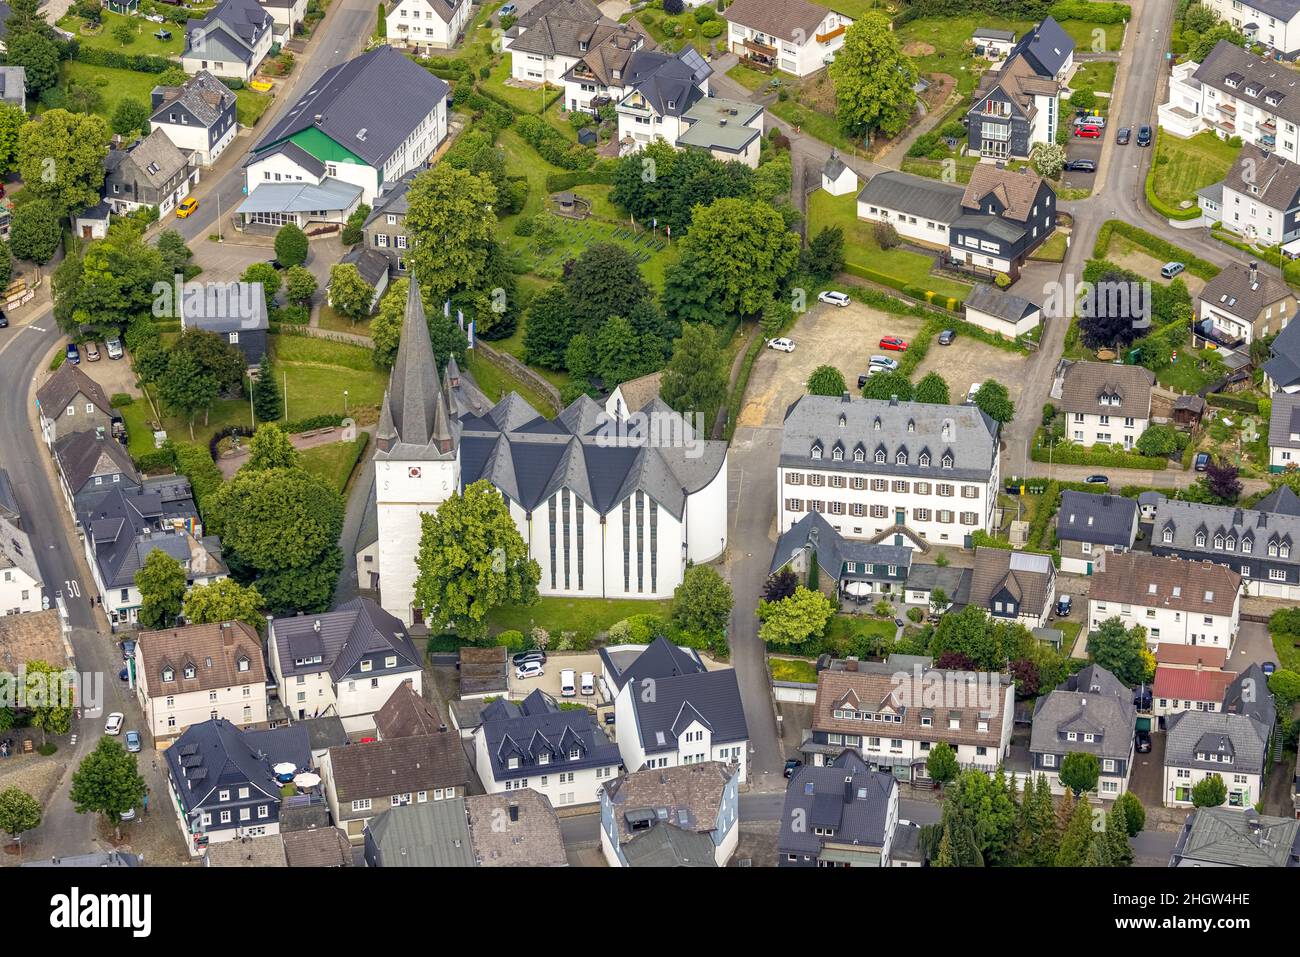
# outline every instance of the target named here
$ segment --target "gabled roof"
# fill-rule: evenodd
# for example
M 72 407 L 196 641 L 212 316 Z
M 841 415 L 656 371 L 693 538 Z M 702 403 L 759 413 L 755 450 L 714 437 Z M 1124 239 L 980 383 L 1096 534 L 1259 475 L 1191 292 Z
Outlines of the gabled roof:
M 76 395 L 81 394 L 107 416 L 115 417 L 116 413 L 102 388 L 75 364 L 66 361 L 37 391 L 37 399 L 45 415 L 51 419 L 60 416 Z
M 155 128 L 149 135 L 132 146 L 116 162 L 113 168 L 120 170 L 129 165 L 151 188 L 159 190 L 167 188 L 176 176 L 186 170 L 189 162 L 188 155 L 180 150 L 161 128 Z M 123 175 L 130 175 L 123 171 Z
M 1268 437 L 1270 447 L 1279 448 L 1300 449 L 1300 394 L 1278 392 L 1273 393 Z M 1289 490 L 1289 486 L 1279 486 L 1279 489 L 1285 488 Z
M 698 100 L 705 96 L 700 87 L 714 71 L 692 46 L 687 45 L 675 55 L 655 51 L 641 50 L 632 54 L 624 74 L 624 83 L 644 96 L 656 113 L 662 116 L 679 116 Z
M 1300 564 L 1300 516 L 1281 511 L 1273 512 L 1197 503 L 1173 499 L 1165 499 L 1158 503 L 1153 521 L 1152 544 L 1154 549 L 1171 549 L 1202 553 L 1215 561 L 1227 561 L 1238 557 L 1261 557 L 1272 563 Z M 1280 553 L 1283 543 L 1292 549 L 1289 557 L 1283 558 Z M 1279 545 L 1277 556 L 1268 555 L 1269 544 Z M 1215 548 L 1215 539 L 1223 535 L 1223 548 Z M 1243 551 L 1244 541 L 1250 541 L 1250 552 Z M 1203 535 L 1203 544 L 1197 545 L 1197 535 Z M 1165 543 L 1166 530 L 1172 539 Z M 1227 547 L 1230 540 L 1233 548 Z
M 1222 186 L 1250 197 L 1267 207 L 1284 213 L 1295 209 L 1300 203 L 1300 164 L 1289 162 L 1277 154 L 1263 149 L 1255 143 L 1245 143 L 1223 180 Z M 1248 174 L 1252 181 L 1246 182 Z
M 261 690 L 267 679 L 259 635 L 245 622 L 229 621 L 220 623 L 184 626 L 172 629 L 141 632 L 137 637 L 137 653 L 141 658 L 149 697 L 156 698 L 186 693 L 225 689 L 247 685 Z M 194 668 L 194 678 L 187 677 L 188 667 Z M 165 680 L 165 673 L 170 673 L 172 681 Z
M 335 682 L 341 680 L 354 669 L 363 658 L 374 656 L 370 675 L 413 671 L 422 668 L 422 658 L 401 621 L 389 614 L 368 598 L 357 598 L 343 604 L 333 611 L 311 616 L 299 615 L 274 619 L 272 626 L 282 672 L 286 676 L 328 671 Z M 384 664 L 384 658 L 396 656 L 396 666 L 389 670 Z
M 1179 701 L 1213 702 L 1217 705 L 1222 702 L 1227 689 L 1237 676 L 1235 672 L 1162 666 L 1158 665 L 1155 672 L 1153 694 L 1157 698 Z
M 1220 40 L 1192 74 L 1194 79 L 1222 93 L 1255 104 L 1257 109 L 1279 116 L 1292 123 L 1300 123 L 1300 76 L 1287 67 L 1255 55 L 1227 40 Z M 1258 97 L 1249 95 L 1245 89 L 1249 86 L 1260 90 Z M 1226 81 L 1231 75 L 1237 82 L 1231 86 Z M 1277 102 L 1269 103 L 1268 98 L 1273 98 Z
M 1270 358 L 1263 364 L 1262 369 L 1278 389 L 1290 388 L 1300 384 L 1300 323 L 1289 323 L 1274 338 L 1269 346 Z
M 552 699 L 537 689 L 518 704 L 502 698 L 491 703 L 482 711 L 480 728 L 475 732 L 484 736 L 489 766 L 477 768 L 480 775 L 500 782 L 542 773 L 548 768 L 557 773 L 620 765 L 618 745 L 609 741 L 592 713 L 585 710 L 561 710 Z M 573 759 L 569 754 L 576 749 L 580 755 Z M 514 768 L 509 765 L 512 758 L 518 763 Z
M 426 118 L 435 103 L 448 96 L 448 85 L 388 45 L 382 45 L 325 72 L 265 135 L 255 149 L 256 155 L 301 131 L 316 128 L 340 146 L 353 153 L 372 166 L 381 168 Z
M 1107 556 L 1104 567 L 1091 578 L 1088 596 L 1090 600 L 1115 602 L 1150 608 L 1178 609 L 1193 614 L 1231 617 L 1243 582 L 1239 573 L 1224 565 L 1208 561 L 1188 561 L 1170 556 L 1157 556 L 1143 552 L 1130 551 Z
M 973 168 L 970 179 L 963 194 L 961 204 L 964 209 L 981 212 L 991 199 L 1003 208 L 999 216 L 1021 223 L 1028 222 L 1044 179 L 1025 168 L 1014 171 L 988 163 L 980 163 Z
M 965 190 L 961 186 L 897 171 L 889 171 L 876 174 L 870 178 L 856 197 L 859 203 L 863 202 L 949 224 L 961 214 L 961 205 Z
M 1074 51 L 1074 41 L 1052 17 L 1048 16 L 1031 31 L 1025 35 L 1013 50 L 1013 54 L 1023 55 L 1033 64 L 1039 75 L 1053 77 L 1059 72 Z
M 278 806 L 281 802 L 280 786 L 272 773 L 273 763 L 250 744 L 247 733 L 225 719 L 213 719 L 189 726 L 164 754 L 178 799 L 187 813 L 208 805 L 218 789 L 233 789 L 246 785 L 257 793 L 257 798 Z
M 1062 398 L 1062 411 L 1073 413 L 1108 414 L 1149 418 L 1154 374 L 1144 367 L 1092 361 L 1073 362 L 1065 371 Z M 1118 396 L 1121 405 L 1101 405 L 1101 395 Z
M 1191 812 L 1180 834 L 1170 862 L 1171 866 L 1182 866 L 1184 862 L 1190 862 L 1190 866 L 1199 866 L 1200 862 L 1210 866 L 1243 867 L 1300 867 L 1300 820 L 1259 815 L 1252 809 L 1214 807 L 1196 809 Z
M 818 28 L 831 11 L 806 0 L 736 0 L 722 13 L 723 19 L 756 30 L 792 43 L 803 43 L 813 38 Z
M 990 610 L 995 597 L 1005 589 L 1015 598 L 1020 614 L 1026 610 L 1038 613 L 1045 605 L 1055 580 L 1055 569 L 1050 556 L 981 546 L 976 548 L 974 569 L 971 587 L 970 603 Z
M 866 567 L 864 575 L 872 574 L 876 566 L 895 566 L 905 577 L 911 565 L 912 551 L 909 547 L 843 538 L 819 512 L 808 512 L 778 539 L 769 571 L 775 572 L 789 563 L 799 551 L 808 548 L 814 551 L 820 568 L 835 582 L 843 578 L 845 562 L 855 562 Z
M 715 834 L 715 841 L 720 842 L 724 835 L 715 833 L 728 786 L 738 773 L 737 767 L 716 761 L 708 761 L 696 764 L 625 772 L 605 786 L 605 796 L 613 808 L 613 816 L 618 829 L 617 840 L 624 845 L 633 840 L 636 834 L 628 820 L 629 813 L 649 810 L 655 812 L 656 819 L 676 826 L 686 831 L 708 835 Z M 650 830 L 660 826 L 657 822 Z
M 186 27 L 187 38 L 185 56 L 203 55 L 206 59 L 214 59 L 212 45 L 223 47 L 246 64 L 251 63 L 258 41 L 273 25 L 273 17 L 255 0 L 222 0 L 201 20 L 190 20 Z M 202 45 L 197 51 L 191 47 L 198 37 Z
M 223 334 L 240 331 L 269 330 L 269 323 L 263 283 L 238 281 L 226 283 L 215 282 L 187 284 L 182 296 L 181 315 L 183 327 Z
M 1284 300 L 1288 303 L 1287 315 L 1294 315 L 1296 308 L 1296 298 L 1284 280 L 1268 271 L 1258 269 L 1253 262 L 1249 264 L 1232 261 L 1204 286 L 1198 296 L 1199 301 L 1220 311 L 1254 322 L 1262 310 Z
M 975 310 L 1014 324 L 1041 311 L 1041 307 L 1027 299 L 998 289 L 991 284 L 977 283 L 965 300 L 964 307 L 967 311 Z
M 1225 693 L 1223 700 L 1224 710 L 1229 713 L 1249 716 L 1266 729 L 1271 729 L 1276 722 L 1277 716 L 1273 697 L 1269 690 L 1268 677 L 1258 663 L 1252 662 L 1236 677 Z
M 1218 670 L 1223 668 L 1227 658 L 1227 649 L 1205 645 L 1186 645 L 1169 642 L 1160 642 L 1156 650 L 1156 658 L 1158 666 L 1166 665 L 1175 666 L 1194 666 L 1198 664 L 1207 669 Z
M 658 679 L 655 684 L 656 693 L 652 701 L 643 700 L 642 695 L 633 692 L 630 696 L 643 749 L 648 754 L 677 750 L 679 737 L 696 719 L 710 731 L 713 744 L 741 742 L 748 739 L 748 731 L 735 671 L 729 668 L 716 671 L 688 674 Z
M 375 726 L 381 740 L 387 740 L 437 732 L 442 723 L 414 687 L 412 680 L 408 679 L 398 685 L 385 703 L 375 714 Z
M 1266 747 L 1269 730 L 1249 716 L 1241 714 L 1188 711 L 1167 718 L 1164 766 L 1202 769 L 1228 774 L 1262 773 L 1266 757 Z M 1221 758 L 1226 755 L 1231 757 L 1231 763 L 1209 760 L 1211 755 Z
M 289 867 L 344 867 L 352 865 L 352 854 L 349 840 L 340 828 L 331 826 L 299 831 L 281 832 L 285 856 Z
M 396 739 L 352 744 L 329 749 L 329 761 L 338 802 L 345 810 L 355 800 L 388 798 L 393 795 L 447 788 L 464 789 L 469 779 L 469 768 L 459 736 L 451 731 Z
M 105 476 L 116 473 L 122 473 L 130 483 L 139 485 L 139 478 L 129 454 L 121 444 L 111 438 L 102 438 L 92 431 L 70 433 L 58 439 L 54 447 L 54 454 L 64 478 L 75 494 L 95 475 Z
M 450 800 L 415 803 L 386 810 L 370 819 L 366 826 L 367 840 L 374 844 L 380 856 L 380 860 L 369 862 L 372 866 L 395 867 L 475 867 L 476 863 L 468 821 L 465 798 L 458 797 Z
M 42 582 L 42 578 L 29 537 L 26 532 L 0 514 L 0 569 L 17 568 L 33 581 L 38 584 Z
M 155 97 L 161 97 L 161 102 L 152 110 L 151 121 L 157 125 L 159 115 L 176 105 L 182 106 L 202 124 L 208 128 L 220 119 L 223 114 L 235 104 L 236 96 L 234 92 L 207 70 L 200 70 L 179 87 L 156 86 L 151 93 Z
M 819 853 L 823 843 L 883 849 L 888 836 L 890 806 L 898 786 L 892 774 L 868 769 L 856 751 L 846 750 L 827 765 L 818 767 L 809 765 L 797 768 L 791 776 L 787 787 L 777 849 L 783 854 L 792 853 L 812 855 Z M 830 836 L 821 836 L 815 832 L 828 828 L 834 831 Z M 805 826 L 795 826 L 801 820 Z
M 1138 504 L 1136 500 L 1116 495 L 1089 493 L 1067 490 L 1062 493 L 1057 518 L 1057 538 L 1061 540 L 1077 541 L 1110 546 L 1132 547 L 1137 529 Z
M 1038 699 L 1033 712 L 1030 750 L 1035 753 L 1061 753 L 1079 751 L 1092 753 L 1101 758 L 1127 760 L 1131 754 L 1136 715 L 1131 692 L 1108 671 L 1096 664 L 1084 669 L 1051 692 Z M 1094 734 L 1094 741 L 1084 741 L 1084 734 Z M 1067 740 L 1068 732 L 1076 733 L 1076 740 Z
M 530 787 L 510 792 L 469 796 L 465 800 L 474 852 L 480 867 L 567 867 L 566 851 L 557 816 L 548 798 Z
M 696 651 L 672 644 L 666 637 L 658 636 L 624 668 L 620 668 L 615 660 L 615 654 L 624 650 L 617 646 L 609 647 L 602 645 L 599 650 L 605 670 L 617 690 L 630 681 L 656 680 L 679 675 L 701 673 L 707 670 Z

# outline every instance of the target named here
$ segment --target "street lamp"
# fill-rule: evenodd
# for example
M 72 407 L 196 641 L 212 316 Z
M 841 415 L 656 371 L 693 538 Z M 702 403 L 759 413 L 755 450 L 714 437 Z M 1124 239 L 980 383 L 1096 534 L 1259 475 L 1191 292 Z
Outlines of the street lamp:
M 346 388 L 343 392 L 345 417 L 348 413 L 348 400 L 349 392 Z

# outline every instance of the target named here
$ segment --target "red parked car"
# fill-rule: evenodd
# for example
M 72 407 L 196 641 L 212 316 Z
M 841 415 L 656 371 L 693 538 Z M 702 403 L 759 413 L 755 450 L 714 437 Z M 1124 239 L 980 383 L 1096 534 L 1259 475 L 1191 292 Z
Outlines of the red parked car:
M 895 336 L 886 336 L 881 339 L 879 343 L 879 348 L 894 351 L 906 351 L 908 346 L 905 340 Z
M 1074 136 L 1085 138 L 1099 138 L 1103 135 L 1101 128 L 1093 125 L 1085 125 L 1075 127 Z

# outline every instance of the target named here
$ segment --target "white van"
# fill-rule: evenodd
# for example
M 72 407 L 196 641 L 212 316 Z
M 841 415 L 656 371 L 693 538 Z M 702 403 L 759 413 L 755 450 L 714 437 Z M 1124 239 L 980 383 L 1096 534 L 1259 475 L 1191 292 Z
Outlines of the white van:
M 594 673 L 588 672 L 584 672 L 581 676 L 581 694 L 584 696 L 593 696 L 595 692 L 594 683 Z
M 566 697 L 571 697 L 576 696 L 576 686 L 575 682 L 576 674 L 573 669 L 562 669 L 560 677 L 561 696 Z
M 971 386 L 966 399 L 966 404 L 972 404 L 974 403 L 982 385 L 982 383 L 973 383 Z

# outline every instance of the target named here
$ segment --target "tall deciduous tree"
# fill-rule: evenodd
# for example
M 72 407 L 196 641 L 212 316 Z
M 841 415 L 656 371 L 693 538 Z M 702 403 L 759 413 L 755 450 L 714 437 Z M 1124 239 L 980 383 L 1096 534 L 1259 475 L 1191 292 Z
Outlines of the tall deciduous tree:
M 914 400 L 921 403 L 946 405 L 950 403 L 950 392 L 948 384 L 944 378 L 937 372 L 929 372 L 916 385 L 914 392 Z
M 901 131 L 912 115 L 916 99 L 913 87 L 917 79 L 917 72 L 911 59 L 904 55 L 898 38 L 885 15 L 871 12 L 856 20 L 846 31 L 843 43 L 829 69 L 835 88 L 838 118 L 842 127 L 853 136 L 860 136 L 878 133 L 891 136 Z
M 681 338 L 676 340 L 672 357 L 664 371 L 660 387 L 660 397 L 673 409 L 684 415 L 698 414 L 707 435 L 727 395 L 727 371 L 724 353 L 713 330 L 706 326 L 689 324 L 683 327 Z
M 847 387 L 843 375 L 836 367 L 829 365 L 821 365 L 814 369 L 807 379 L 806 388 L 809 395 L 839 397 L 845 392 Z
M 17 258 L 41 264 L 48 263 L 58 249 L 62 239 L 62 227 L 58 213 L 48 200 L 36 199 L 15 208 L 12 218 L 9 243 L 11 251 Z
M 294 223 L 287 223 L 277 231 L 274 241 L 274 246 L 277 260 L 286 268 L 300 266 L 305 263 L 308 253 L 308 238 L 301 228 Z
M 276 424 L 264 423 L 257 428 L 249 443 L 250 454 L 248 460 L 241 468 L 253 471 L 278 468 L 289 469 L 297 467 L 300 463 L 300 456 L 287 435 Z
M 1196 808 L 1211 807 L 1217 807 L 1223 805 L 1227 799 L 1227 787 L 1222 777 L 1216 773 L 1211 773 L 1195 784 L 1192 788 L 1192 803 Z
M 106 736 L 101 738 L 95 750 L 86 756 L 73 774 L 70 795 L 77 813 L 99 813 L 115 826 L 120 837 L 120 815 L 139 806 L 145 795 L 145 781 L 138 771 L 135 755 L 128 753 L 116 738 Z
M 1072 790 L 1076 797 L 1084 793 L 1093 791 L 1097 787 L 1100 771 L 1100 764 L 1096 755 L 1088 752 L 1069 752 L 1062 761 L 1060 775 L 1061 783 Z
M 73 113 L 60 109 L 52 109 L 24 125 L 19 132 L 18 153 L 18 169 L 26 188 L 37 197 L 49 200 L 61 216 L 98 203 L 104 176 L 103 154 L 110 136 L 106 122 L 99 116 Z M 12 40 L 9 61 L 13 62 Z
M 14 103 L 5 102 L 0 104 L 0 175 L 7 175 L 15 170 L 18 157 L 19 133 L 28 119 L 26 112 Z
M 1145 629 L 1139 624 L 1127 629 L 1120 617 L 1114 616 L 1101 622 L 1097 629 L 1090 633 L 1087 642 L 1087 651 L 1093 662 L 1109 671 L 1124 684 L 1132 687 L 1153 677 L 1147 671 Z
M 528 306 L 524 337 L 525 358 L 530 364 L 553 370 L 565 370 L 565 351 L 575 332 L 577 325 L 570 308 L 568 295 L 563 283 L 555 283 L 534 296 Z M 372 336 L 375 330 L 372 323 Z
M 1014 417 L 1015 410 L 1006 387 L 995 380 L 989 379 L 982 384 L 976 396 L 975 405 L 993 420 L 1004 425 L 1010 422 Z
M 370 313 L 375 290 L 361 275 L 355 264 L 349 263 L 337 263 L 330 269 L 329 300 L 332 307 L 353 322 L 366 318 Z
M 408 191 L 407 231 L 411 241 L 410 266 L 428 300 L 439 303 L 457 289 L 476 287 L 488 264 L 489 250 L 494 241 L 496 190 L 489 177 L 480 177 L 466 170 L 440 164 L 414 178 Z
M 409 290 L 409 279 L 402 278 L 393 282 L 381 300 L 377 312 L 370 325 L 373 347 L 372 357 L 375 365 L 381 368 L 392 368 L 399 347 Z
M 955 751 L 947 742 L 940 741 L 933 745 L 926 760 L 926 768 L 928 777 L 941 787 L 955 780 L 959 772 L 959 767 Z
M 0 829 L 15 838 L 25 831 L 32 830 L 39 826 L 42 818 L 42 809 L 40 803 L 31 795 L 17 787 L 9 787 L 0 792 Z
M 285 271 L 285 290 L 287 301 L 294 305 L 309 306 L 318 286 L 315 275 L 308 269 L 300 265 L 295 265 Z
M 914 389 L 909 379 L 901 371 L 888 371 L 875 374 L 868 378 L 862 389 L 862 395 L 866 398 L 881 400 L 889 400 L 896 398 L 900 401 L 911 401 L 914 396 Z
M 155 549 L 148 554 L 142 566 L 135 574 L 135 583 L 141 594 L 141 607 L 138 613 L 139 622 L 145 629 L 158 629 L 172 626 L 181 613 L 186 589 L 186 574 L 182 565 L 161 549 Z
M 821 635 L 834 614 L 834 607 L 831 602 L 823 593 L 799 585 L 791 596 L 776 602 L 760 601 L 757 614 L 762 623 L 759 630 L 759 637 L 767 644 L 786 649 L 796 649 L 810 638 Z
M 720 640 L 725 635 L 733 604 L 733 595 L 731 587 L 713 567 L 692 564 L 685 572 L 681 583 L 675 588 L 672 606 L 672 621 L 685 632 L 706 638 L 710 643 Z
M 503 498 L 487 481 L 478 481 L 441 504 L 435 514 L 422 514 L 422 533 L 416 564 L 415 600 L 432 620 L 452 626 L 466 638 L 478 638 L 486 634 L 486 614 L 503 603 L 522 604 L 535 600 L 541 573 L 537 562 L 531 559 Z
M 261 611 L 265 606 L 265 601 L 255 586 L 242 586 L 232 579 L 227 578 L 191 588 L 185 596 L 183 606 L 183 616 L 190 624 L 203 624 L 230 621 L 241 621 L 259 630 L 266 623 Z

